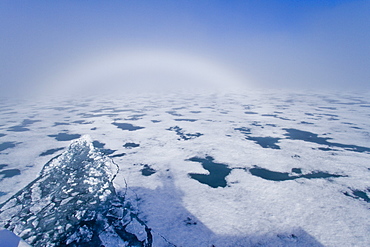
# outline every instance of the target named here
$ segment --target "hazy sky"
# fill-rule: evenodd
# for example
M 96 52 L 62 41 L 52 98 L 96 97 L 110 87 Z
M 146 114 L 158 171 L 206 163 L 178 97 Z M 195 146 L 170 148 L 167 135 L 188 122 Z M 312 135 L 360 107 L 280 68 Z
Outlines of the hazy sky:
M 240 83 L 248 87 L 302 88 L 307 87 L 370 90 L 370 1 L 289 0 L 221 1 L 69 1 L 28 1 L 2 0 L 0 6 L 0 97 L 40 92 L 78 90 L 105 84 L 110 87 L 119 82 L 123 90 L 138 84 L 147 87 L 178 85 L 187 86 L 185 80 L 208 86 L 217 85 L 224 87 Z

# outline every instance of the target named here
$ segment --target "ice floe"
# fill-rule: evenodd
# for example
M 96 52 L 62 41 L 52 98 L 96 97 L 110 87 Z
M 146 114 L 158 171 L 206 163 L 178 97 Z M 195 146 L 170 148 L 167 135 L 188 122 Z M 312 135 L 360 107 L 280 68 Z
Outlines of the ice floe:
M 369 203 L 370 193 L 370 153 L 369 94 L 321 93 L 270 91 L 252 91 L 238 94 L 210 94 L 127 95 L 105 98 L 54 99 L 49 101 L 17 104 L 3 102 L 0 118 L 0 164 L 6 165 L 0 171 L 12 170 L 1 175 L 0 187 L 0 202 L 5 203 L 8 215 L 17 215 L 27 208 L 36 214 L 51 202 L 51 196 L 38 196 L 40 190 L 27 184 L 41 183 L 46 174 L 58 173 L 54 162 L 64 157 L 67 162 L 69 142 L 80 142 L 76 139 L 87 134 L 91 136 L 88 146 L 99 160 L 91 160 L 92 165 L 104 160 L 118 165 L 120 171 L 101 179 L 104 169 L 91 168 L 88 173 L 90 178 L 79 181 L 70 176 L 65 182 L 69 184 L 58 192 L 50 186 L 50 193 L 64 193 L 72 195 L 60 201 L 60 205 L 72 205 L 76 208 L 81 207 L 89 212 L 103 201 L 112 202 L 103 191 L 109 192 L 112 185 L 118 195 L 112 204 L 103 204 L 107 213 L 100 213 L 105 220 L 111 215 L 122 215 L 125 208 L 134 214 L 125 232 L 135 235 L 138 241 L 150 241 L 145 226 L 150 227 L 152 246 L 364 246 L 370 245 Z M 86 236 L 93 240 L 88 223 L 77 229 L 73 219 L 84 219 L 84 210 L 75 210 L 70 221 L 65 220 L 56 231 L 73 233 L 69 243 Z M 123 245 L 120 238 L 113 237 L 116 228 L 110 227 L 98 236 L 103 245 Z M 12 229 L 23 237 L 32 235 L 40 222 L 31 216 L 28 224 Z M 31 199 L 24 209 L 8 200 L 28 191 L 38 203 Z M 81 183 L 89 189 L 87 198 L 80 196 L 78 189 Z M 45 217 L 44 227 L 51 225 L 54 219 Z M 43 167 L 53 156 L 59 156 L 47 165 Z M 120 195 L 125 195 L 125 202 L 117 199 Z

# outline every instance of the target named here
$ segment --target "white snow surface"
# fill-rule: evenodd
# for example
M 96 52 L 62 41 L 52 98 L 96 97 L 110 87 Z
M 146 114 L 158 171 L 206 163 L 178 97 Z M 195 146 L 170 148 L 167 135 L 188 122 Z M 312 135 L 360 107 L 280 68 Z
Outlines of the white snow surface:
M 370 152 L 351 149 L 351 145 L 370 148 L 370 93 L 327 93 L 275 91 L 252 91 L 235 94 L 209 94 L 123 95 L 112 97 L 60 99 L 38 102 L 22 102 L 2 101 L 0 111 L 0 204 L 36 178 L 48 161 L 65 150 L 71 140 L 59 141 L 54 137 L 61 133 L 72 135 L 89 135 L 91 139 L 105 144 L 104 149 L 115 150 L 110 156 L 119 167 L 119 171 L 114 180 L 116 191 L 124 191 L 128 185 L 128 193 L 134 200 L 138 215 L 157 236 L 163 236 L 160 243 L 154 238 L 153 246 L 163 246 L 163 238 L 171 246 L 370 246 L 369 202 L 365 199 L 370 197 Z M 187 160 L 193 157 L 203 158 L 212 156 L 216 163 L 224 164 L 232 170 L 226 177 L 227 186 L 214 188 L 191 178 L 188 173 L 211 174 L 201 163 Z M 305 177 L 283 181 L 272 181 L 253 175 L 250 170 L 255 166 L 271 171 L 291 174 L 292 168 L 300 168 L 303 175 L 319 171 L 341 177 L 309 179 Z M 295 129 L 316 134 L 329 142 L 342 145 L 328 145 L 288 138 L 286 129 Z M 247 137 L 266 137 L 281 138 L 275 143 L 281 149 L 265 148 Z M 121 122 L 144 128 L 126 131 L 118 127 Z M 148 176 L 143 175 L 144 164 L 156 172 Z M 19 169 L 20 175 L 7 176 L 10 169 Z M 125 143 L 136 143 L 138 147 L 125 147 Z M 21 124 L 28 130 L 14 131 Z M 249 129 L 248 133 L 238 130 L 239 127 Z M 179 134 L 173 128 L 177 126 L 183 131 Z M 85 182 L 94 185 L 94 179 Z M 52 153 L 39 156 L 48 150 Z M 23 120 L 38 120 L 31 123 Z

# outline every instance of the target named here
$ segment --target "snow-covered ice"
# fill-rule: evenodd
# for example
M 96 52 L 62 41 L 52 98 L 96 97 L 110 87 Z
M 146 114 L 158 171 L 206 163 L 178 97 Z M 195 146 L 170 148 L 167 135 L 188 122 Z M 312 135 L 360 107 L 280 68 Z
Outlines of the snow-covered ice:
M 126 231 L 136 236 L 137 243 L 156 246 L 370 246 L 369 204 L 370 200 L 370 122 L 370 94 L 289 92 L 277 91 L 252 91 L 238 94 L 171 94 L 165 95 L 145 94 L 98 98 L 58 99 L 36 102 L 1 102 L 0 129 L 0 214 L 14 223 L 2 223 L 33 244 L 39 242 L 39 235 L 52 233 L 48 227 L 54 220 L 50 212 L 50 222 L 39 218 L 43 209 L 50 207 L 55 193 L 71 195 L 57 202 L 60 208 L 52 207 L 58 212 L 65 205 L 74 205 L 78 210 L 70 212 L 77 221 L 59 223 L 60 228 L 52 230 L 61 234 L 71 233 L 68 243 L 82 241 L 83 237 L 94 239 L 88 224 L 75 228 L 88 214 L 101 213 L 100 223 L 113 212 L 121 221 L 128 214 Z M 99 234 L 99 241 L 108 246 L 127 246 L 128 242 L 117 236 L 117 229 L 107 223 L 107 228 Z M 48 194 L 40 195 L 43 188 L 34 184 L 47 185 L 46 180 L 58 177 L 61 191 L 55 192 L 52 185 Z M 67 164 L 71 163 L 86 165 L 86 170 L 79 167 L 69 167 L 70 173 L 65 175 Z M 73 145 L 81 146 L 87 153 L 75 156 Z M 44 221 L 44 232 L 34 233 L 40 221 Z M 88 198 L 79 195 L 82 184 L 89 194 Z M 80 169 L 84 178 L 79 180 L 73 172 Z M 75 157 L 85 157 L 88 161 L 77 163 Z M 32 196 L 27 203 L 20 205 L 25 200 L 24 193 Z M 27 214 L 28 222 L 20 224 L 19 220 Z M 100 207 L 105 207 L 105 211 L 95 211 Z M 107 198 L 117 192 L 116 198 Z

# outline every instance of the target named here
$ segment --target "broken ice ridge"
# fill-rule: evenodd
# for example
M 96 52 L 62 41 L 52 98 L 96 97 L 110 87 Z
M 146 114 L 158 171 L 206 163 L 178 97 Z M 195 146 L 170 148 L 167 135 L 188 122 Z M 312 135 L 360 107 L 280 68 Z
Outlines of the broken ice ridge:
M 118 166 L 109 158 L 93 146 L 91 139 L 86 135 L 77 140 L 73 141 L 66 151 L 50 160 L 43 168 L 39 176 L 22 190 L 17 193 L 0 206 L 0 226 L 12 231 L 33 246 L 152 246 L 152 232 L 137 215 L 132 207 L 125 197 L 116 192 L 112 182 L 118 171 Z

